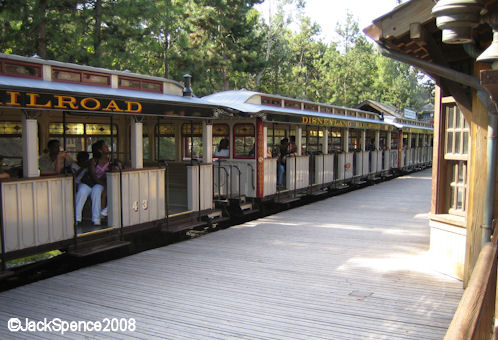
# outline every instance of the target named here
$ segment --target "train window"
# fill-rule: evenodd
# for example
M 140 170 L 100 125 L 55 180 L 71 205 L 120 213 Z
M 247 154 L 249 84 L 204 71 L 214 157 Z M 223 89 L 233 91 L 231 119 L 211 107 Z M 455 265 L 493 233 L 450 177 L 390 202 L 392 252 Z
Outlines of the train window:
M 349 152 L 358 151 L 360 150 L 360 132 L 359 130 L 351 129 L 349 131 L 349 137 L 348 150 Z
M 156 138 L 156 142 L 158 140 L 156 147 L 156 155 L 160 155 L 157 160 L 176 160 L 176 147 L 175 128 L 175 124 L 170 123 L 159 124 L 159 128 L 156 127 Z M 158 132 L 160 136 L 157 136 Z
M 255 129 L 253 124 L 236 124 L 234 127 L 234 158 L 254 158 L 255 148 Z
M 7 168 L 20 166 L 22 163 L 22 124 L 19 122 L 0 122 L 0 145 L 2 145 L 2 150 L 0 153 Z
M 87 84 L 92 85 L 106 86 L 110 86 L 110 81 L 111 77 L 110 75 L 94 73 L 77 70 L 72 70 L 57 68 L 53 67 L 52 70 L 52 81 L 70 82 Z
M 185 123 L 182 127 L 182 142 L 184 154 L 182 159 L 187 160 L 192 158 L 194 159 L 198 159 L 202 158 L 203 154 L 202 133 L 202 123 Z
M 162 83 L 157 81 L 145 80 L 137 78 L 119 76 L 118 87 L 127 89 L 140 90 L 152 92 L 156 92 L 161 93 L 162 91 Z
M 342 152 L 342 145 L 343 147 L 342 138 L 342 132 L 340 128 L 332 128 L 329 132 L 329 142 L 328 140 L 329 153 L 338 152 Z
M 0 73 L 6 75 L 10 76 L 14 76 L 28 78 L 33 78 L 42 79 L 42 66 L 37 64 L 30 64 L 26 63 L 3 60 L 0 63 Z
M 286 100 L 284 103 L 284 107 L 289 108 L 296 109 L 300 110 L 301 108 L 301 103 L 299 102 L 294 101 L 290 101 Z
M 408 135 L 407 133 L 403 133 L 403 148 L 407 148 L 408 146 Z
M 329 107 L 325 107 L 321 106 L 320 108 L 320 112 L 329 113 L 331 114 L 335 112 L 334 111 L 333 108 Z
M 302 144 L 307 146 L 306 147 L 306 151 L 309 153 L 315 153 L 321 151 L 321 148 L 320 139 L 323 138 L 323 131 L 315 129 L 309 129 L 307 132 L 307 144 Z M 303 135 L 304 133 L 306 131 L 303 131 Z
M 229 127 L 227 124 L 213 124 L 213 156 L 220 158 L 229 158 L 229 152 L 230 148 Z
M 261 97 L 261 101 L 262 105 L 276 106 L 281 107 L 281 99 L 278 99 L 266 97 Z
M 282 128 L 278 128 L 274 127 L 276 128 L 268 128 L 267 133 L 268 134 L 267 139 L 267 145 L 268 149 L 273 153 L 271 154 L 276 154 L 276 149 L 280 144 L 281 139 L 285 138 L 286 136 L 286 129 Z
M 318 109 L 318 105 L 310 104 L 304 104 L 304 110 L 311 111 L 316 111 L 317 113 Z
M 111 143 L 111 128 L 110 124 L 92 123 L 94 124 L 74 123 L 65 123 L 65 150 L 70 153 L 72 158 L 76 160 L 76 153 L 80 151 L 86 151 L 91 152 L 91 145 L 100 139 L 104 140 L 110 147 Z M 64 144 L 64 132 L 63 123 L 49 123 L 48 130 L 50 139 L 58 139 L 63 146 Z M 118 130 L 116 124 L 113 127 L 113 138 L 112 151 L 117 153 L 118 137 Z
M 399 132 L 394 132 L 394 130 L 391 134 L 391 150 L 397 150 L 398 148 L 399 136 Z
M 386 132 L 381 131 L 379 135 L 379 147 L 381 150 L 385 150 L 387 146 L 387 136 Z

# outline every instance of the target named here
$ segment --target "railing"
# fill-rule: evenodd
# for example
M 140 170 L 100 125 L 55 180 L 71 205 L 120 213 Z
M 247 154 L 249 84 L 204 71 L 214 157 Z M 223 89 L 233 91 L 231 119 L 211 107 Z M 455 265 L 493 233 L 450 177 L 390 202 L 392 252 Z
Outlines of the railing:
M 286 179 L 286 188 L 289 190 L 296 190 L 308 187 L 309 185 L 309 177 L 308 173 L 309 169 L 309 156 L 293 156 L 286 159 L 286 169 L 285 173 Z
M 450 325 L 444 339 L 447 340 L 476 340 L 484 339 L 488 340 L 492 338 L 495 313 L 495 306 L 497 275 L 497 246 L 496 241 L 485 244 L 480 253 L 467 288 L 464 293 Z M 497 339 L 497 335 L 495 330 L 495 339 Z M 494 241 L 497 238 L 493 237 Z
M 149 222 L 166 218 L 166 211 L 165 168 L 155 168 L 153 169 L 139 169 L 127 170 L 120 172 L 107 173 L 108 205 L 109 213 L 108 218 L 109 226 L 116 228 L 129 226 Z
M 277 177 L 276 173 L 277 171 L 277 158 L 268 158 L 264 160 L 264 193 L 263 191 L 264 196 L 272 195 L 276 193 Z
M 45 177 L 9 180 L 0 182 L 1 192 L 1 217 L 3 254 L 10 252 L 48 244 L 73 238 L 75 234 L 73 226 L 74 216 L 73 193 L 73 176 L 54 176 L 52 177 Z
M 200 211 L 208 209 L 212 209 L 213 205 L 212 195 L 213 189 L 213 169 L 212 164 L 199 164 L 201 163 L 187 166 L 187 194 L 188 210 L 193 211 Z

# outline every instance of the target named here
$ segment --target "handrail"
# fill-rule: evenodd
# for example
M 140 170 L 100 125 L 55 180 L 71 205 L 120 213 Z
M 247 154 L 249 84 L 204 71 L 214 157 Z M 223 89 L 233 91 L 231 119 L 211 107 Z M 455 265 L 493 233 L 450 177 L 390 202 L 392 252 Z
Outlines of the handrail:
M 222 169 L 224 171 L 225 175 L 225 182 L 227 186 L 227 190 L 226 194 L 228 198 L 230 189 L 230 195 L 231 193 L 231 187 L 228 187 L 228 179 L 230 176 L 226 168 L 222 166 L 221 165 L 221 159 L 219 159 L 217 160 L 218 166 L 218 197 L 221 197 L 221 173 L 220 169 Z M 213 189 L 214 191 L 214 187 L 213 185 Z
M 251 182 L 252 190 L 255 190 L 254 176 L 255 170 L 251 163 L 246 163 L 251 169 Z
M 241 172 L 240 168 L 236 165 L 229 165 L 234 168 L 238 171 L 238 198 L 242 197 L 241 196 Z M 233 176 L 232 177 L 233 179 Z
M 490 339 L 493 332 L 494 316 L 495 313 L 494 308 L 496 292 L 497 272 L 497 244 L 489 242 L 485 244 L 480 253 L 468 285 L 461 299 L 444 339 L 447 340 L 465 340 Z

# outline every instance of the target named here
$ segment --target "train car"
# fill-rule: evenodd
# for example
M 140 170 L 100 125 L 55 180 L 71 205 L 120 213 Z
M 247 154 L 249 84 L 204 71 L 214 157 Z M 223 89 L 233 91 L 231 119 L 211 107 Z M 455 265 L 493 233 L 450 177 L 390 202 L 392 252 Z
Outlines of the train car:
M 52 249 L 67 249 L 92 238 L 119 236 L 148 228 L 159 228 L 168 231 L 187 229 L 204 220 L 221 216 L 221 212 L 214 209 L 212 197 L 212 166 L 210 144 L 212 122 L 218 106 L 192 96 L 187 77 L 186 86 L 171 80 L 41 59 L 0 54 L 0 155 L 3 160 L 2 177 L 9 177 L 0 183 L 2 245 L 3 263 L 8 259 Z M 110 157 L 125 168 L 118 166 L 106 174 L 107 192 L 107 217 L 95 221 L 89 210 L 90 196 L 82 212 L 82 221 L 75 220 L 75 199 L 78 188 L 69 169 L 80 151 L 92 152 L 92 144 L 102 139 L 109 147 Z M 56 139 L 69 156 L 63 159 L 62 173 L 44 177 L 39 159 L 40 155 L 47 158 L 47 142 Z
M 256 200 L 294 199 L 301 194 L 312 194 L 391 176 L 398 171 L 408 171 L 429 166 L 432 155 L 432 129 L 429 124 L 406 120 L 384 120 L 382 116 L 371 112 L 244 90 L 222 92 L 203 97 L 207 101 L 228 108 L 229 115 L 215 120 L 213 127 L 214 141 L 221 140 L 229 141 L 229 152 L 215 160 L 214 188 L 218 197 L 246 197 Z M 276 155 L 282 140 L 295 140 L 294 152 L 283 160 Z M 279 184 L 279 168 L 283 169 L 283 177 Z
M 55 249 L 62 249 L 75 256 L 82 257 L 121 247 L 129 247 L 129 241 L 153 231 L 153 237 L 214 225 L 224 220 L 234 221 L 250 212 L 257 212 L 274 203 L 282 204 L 392 176 L 397 171 L 409 171 L 429 166 L 432 155 L 432 129 L 417 122 L 398 120 L 389 121 L 371 112 L 244 90 L 222 92 L 201 98 L 192 95 L 188 75 L 183 84 L 167 79 L 40 59 L 0 54 L 0 197 L 0 223 L 3 269 L 8 260 Z M 107 203 L 95 212 L 94 197 L 102 202 L 105 197 L 88 185 L 86 202 L 81 198 L 78 181 L 87 184 L 72 173 L 74 160 L 97 145 L 107 145 L 112 165 L 103 175 Z M 62 170 L 49 172 L 45 169 L 47 157 Z M 53 158 L 64 153 L 59 163 Z

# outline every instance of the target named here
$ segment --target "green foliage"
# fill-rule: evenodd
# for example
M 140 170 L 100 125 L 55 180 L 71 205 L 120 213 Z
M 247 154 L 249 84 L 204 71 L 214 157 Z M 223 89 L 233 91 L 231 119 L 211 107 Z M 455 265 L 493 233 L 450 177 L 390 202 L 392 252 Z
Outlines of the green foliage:
M 277 7 L 266 22 L 254 7 L 263 0 L 20 0 L 0 0 L 0 52 L 30 56 L 36 54 L 44 58 L 160 76 L 180 80 L 186 72 L 193 76 L 193 89 L 197 96 L 234 88 L 243 88 L 347 106 L 353 106 L 366 99 L 378 100 L 402 108 L 408 106 L 417 109 L 431 100 L 433 87 L 413 68 L 380 56 L 361 32 L 352 14 L 348 13 L 343 23 L 337 26 L 338 41 L 329 44 L 319 40 L 320 27 L 302 14 L 305 0 L 275 0 Z M 298 16 L 288 16 L 289 7 L 294 8 Z

